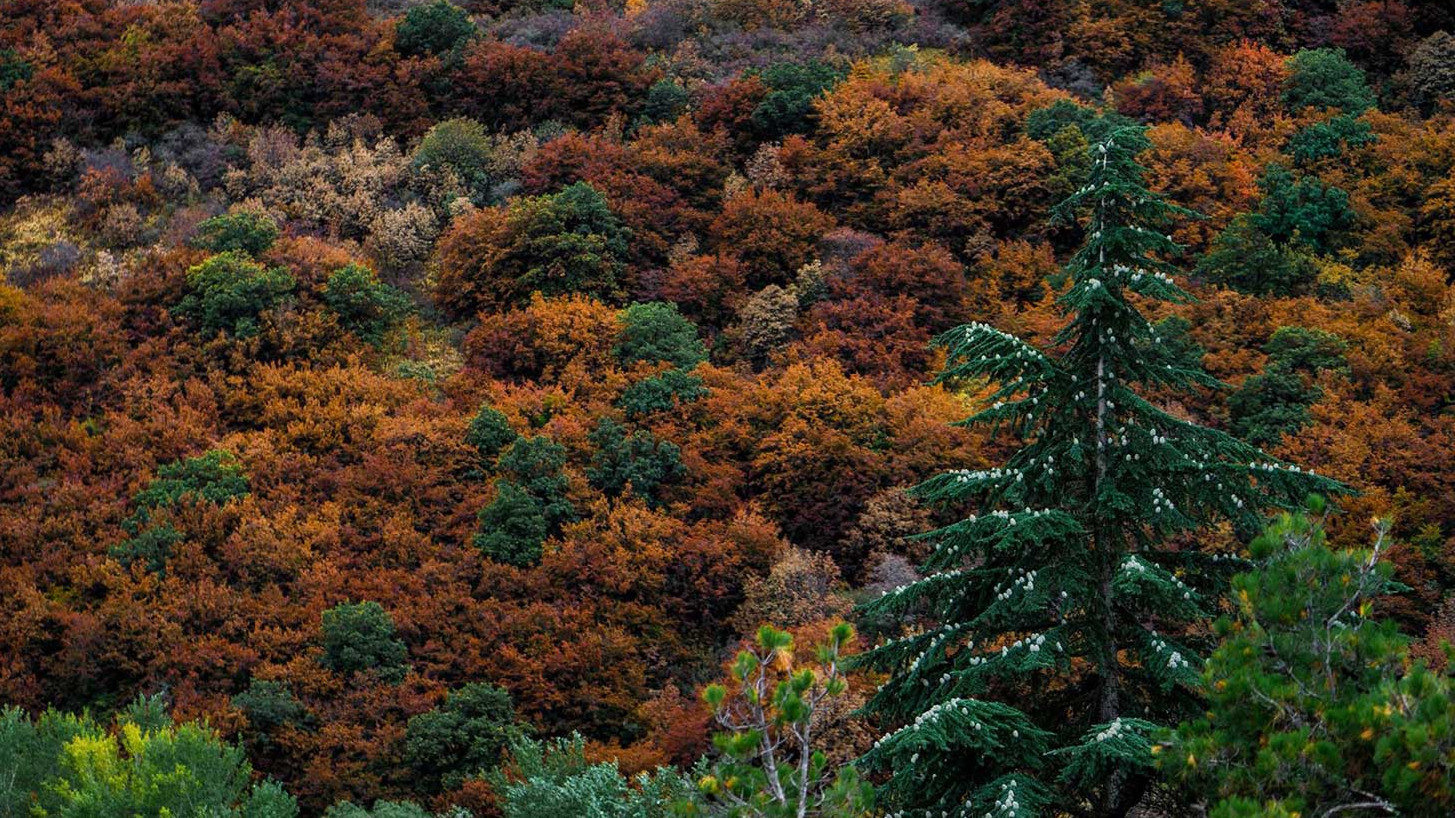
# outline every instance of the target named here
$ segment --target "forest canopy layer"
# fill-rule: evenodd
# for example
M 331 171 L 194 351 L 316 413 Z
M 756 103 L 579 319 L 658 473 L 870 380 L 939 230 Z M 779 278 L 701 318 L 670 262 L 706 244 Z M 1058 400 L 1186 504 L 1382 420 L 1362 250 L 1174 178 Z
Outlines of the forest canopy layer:
M 1455 806 L 1455 718 L 1445 643 L 1455 637 L 1455 6 L 1429 0 L 985 0 L 0 0 L 0 782 L 0 816 L 789 816 L 1448 815 Z

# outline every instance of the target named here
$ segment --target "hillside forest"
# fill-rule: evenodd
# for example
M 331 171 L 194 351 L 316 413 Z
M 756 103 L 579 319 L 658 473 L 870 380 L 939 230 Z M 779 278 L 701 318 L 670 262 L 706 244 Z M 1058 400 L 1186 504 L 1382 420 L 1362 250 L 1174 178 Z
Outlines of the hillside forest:
M 1455 6 L 1439 0 L 490 0 L 0 0 L 0 816 L 22 818 L 973 818 L 1334 818 L 1455 815 L 1455 29 Z

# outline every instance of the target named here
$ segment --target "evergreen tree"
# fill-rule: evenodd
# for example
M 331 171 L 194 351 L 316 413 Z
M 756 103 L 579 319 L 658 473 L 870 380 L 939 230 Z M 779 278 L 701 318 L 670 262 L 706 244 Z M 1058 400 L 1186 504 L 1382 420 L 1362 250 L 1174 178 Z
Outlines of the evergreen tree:
M 1409 641 L 1391 621 L 1375 616 L 1375 605 L 1382 596 L 1404 588 L 1391 580 L 1392 567 L 1379 559 L 1387 544 L 1388 524 L 1375 520 L 1377 538 L 1371 551 L 1345 551 L 1328 548 L 1322 525 L 1323 499 L 1313 496 L 1306 513 L 1280 515 L 1249 547 L 1258 567 L 1232 579 L 1237 616 L 1220 619 L 1215 628 L 1222 640 L 1204 670 L 1209 700 L 1205 713 L 1182 724 L 1154 748 L 1161 769 L 1207 801 L 1211 818 L 1361 815 L 1449 816 L 1455 807 L 1455 701 L 1451 680 L 1410 661 Z
M 504 413 L 488 405 L 483 405 L 467 425 L 465 442 L 477 450 L 482 461 L 493 462 L 505 448 L 515 442 L 519 436 L 514 430 Z
M 668 441 L 659 440 L 649 430 L 639 429 L 628 434 L 620 424 L 609 418 L 602 418 L 589 437 L 597 449 L 586 475 L 592 484 L 611 497 L 619 496 L 630 486 L 634 494 L 654 506 L 657 502 L 657 490 L 661 485 L 679 480 L 687 472 L 681 461 L 679 447 Z
M 322 612 L 323 654 L 320 659 L 321 665 L 342 674 L 371 672 L 384 681 L 395 682 L 402 680 L 408 670 L 406 645 L 396 636 L 394 621 L 388 612 L 375 601 L 359 603 L 342 603 Z
M 630 779 L 621 773 L 615 762 L 591 762 L 586 757 L 586 742 L 579 734 L 543 742 L 521 737 L 511 743 L 509 763 L 506 770 L 491 771 L 484 778 L 500 796 L 500 808 L 505 818 L 663 818 L 679 814 L 679 805 L 696 803 L 691 781 L 671 767 L 659 767 L 652 773 L 642 772 Z
M 382 344 L 388 332 L 408 313 L 410 306 L 408 297 L 397 289 L 380 281 L 372 269 L 357 264 L 349 264 L 333 273 L 328 280 L 322 298 L 338 318 L 341 327 L 366 342 L 377 347 Z
M 417 783 L 433 792 L 446 788 L 458 787 L 465 777 L 493 768 L 498 764 L 502 750 L 521 733 L 516 724 L 513 704 L 507 691 L 484 683 L 470 683 L 449 692 L 442 707 L 412 717 L 408 723 L 405 740 L 405 756 L 418 776 Z
M 885 792 L 909 815 L 1033 816 L 1068 809 L 1082 814 L 1123 816 L 1137 803 L 1151 773 L 1150 734 L 1158 722 L 1175 721 L 1194 705 L 1200 659 L 1175 637 L 1203 619 L 1233 559 L 1174 547 L 1168 539 L 1222 519 L 1255 526 L 1261 509 L 1292 504 L 1314 489 L 1337 490 L 1335 483 L 1273 459 L 1228 435 L 1178 419 L 1139 396 L 1138 389 L 1166 390 L 1218 385 L 1177 350 L 1169 350 L 1136 303 L 1188 301 L 1164 257 L 1178 248 L 1156 229 L 1183 212 L 1147 190 L 1134 156 L 1148 144 L 1140 128 L 1116 129 L 1096 145 L 1089 181 L 1058 207 L 1063 219 L 1089 211 L 1085 242 L 1066 268 L 1072 287 L 1060 301 L 1069 321 L 1046 351 L 978 322 L 952 330 L 938 340 L 949 356 L 940 383 L 995 386 L 988 407 L 965 422 L 991 424 L 1024 443 L 1002 468 L 944 473 L 917 487 L 920 497 L 943 504 L 978 506 L 976 513 L 929 535 L 936 544 L 923 578 L 883 595 L 864 610 L 872 624 L 925 624 L 863 655 L 865 664 L 891 673 L 867 709 L 906 725 L 879 740 L 863 763 L 892 772 Z
M 275 221 L 264 213 L 242 210 L 210 218 L 200 223 L 190 243 L 194 246 L 216 253 L 236 251 L 256 257 L 267 251 L 278 238 L 279 230 Z

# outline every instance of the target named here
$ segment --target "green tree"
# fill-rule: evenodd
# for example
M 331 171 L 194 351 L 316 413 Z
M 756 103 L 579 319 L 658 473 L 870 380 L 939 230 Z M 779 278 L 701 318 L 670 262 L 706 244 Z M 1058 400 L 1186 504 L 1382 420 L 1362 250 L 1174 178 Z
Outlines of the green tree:
M 1211 280 L 1253 294 L 1296 295 L 1309 291 L 1317 281 L 1317 270 L 1312 257 L 1335 249 L 1343 233 L 1357 221 L 1346 192 L 1309 175 L 1296 178 L 1290 170 L 1277 164 L 1270 166 L 1258 183 L 1263 195 L 1257 212 L 1238 215 L 1218 237 L 1197 268 L 1200 274 Z
M 215 255 L 187 271 L 188 292 L 176 306 L 177 314 L 194 322 L 208 336 L 226 333 L 238 338 L 247 338 L 256 335 L 261 314 L 275 307 L 294 289 L 296 282 L 286 271 L 277 268 L 267 269 L 243 252 L 234 250 Z
M 1290 139 L 1285 150 L 1300 166 L 1342 155 L 1346 150 L 1370 144 L 1377 140 L 1368 122 L 1348 115 L 1340 115 L 1323 122 L 1310 125 L 1296 132 Z
M 495 791 L 501 794 L 501 808 L 505 818 L 667 818 L 675 813 L 674 806 L 694 800 L 692 783 L 672 768 L 659 768 L 654 774 L 642 773 L 630 781 L 621 774 L 616 764 L 606 762 L 590 763 L 585 757 L 585 741 L 580 735 L 541 743 L 524 737 L 511 743 L 509 763 L 504 770 L 487 776 Z
M 297 818 L 297 803 L 272 782 L 252 784 L 250 767 L 241 749 L 222 742 L 214 731 L 193 721 L 175 725 L 163 710 L 159 723 L 153 723 L 152 704 L 139 701 L 121 715 L 114 732 L 107 730 L 86 715 L 76 716 L 49 711 L 33 722 L 17 708 L 0 710 L 0 814 L 48 816 L 146 816 L 268 818 Z M 133 714 L 140 712 L 148 717 L 140 724 Z
M 997 388 L 970 423 L 986 423 L 1022 445 L 1000 468 L 946 472 L 917 487 L 921 499 L 976 512 L 929 535 L 935 547 L 920 578 L 867 604 L 864 615 L 880 627 L 918 626 L 863 655 L 865 664 L 891 673 L 867 709 L 906 724 L 878 741 L 863 763 L 889 771 L 888 794 L 897 806 L 931 813 L 1045 815 L 1061 811 L 1123 817 L 1139 800 L 1151 773 L 1150 735 L 1159 722 L 1178 721 L 1195 703 L 1197 654 L 1177 636 L 1193 632 L 1221 590 L 1219 557 L 1172 545 L 1172 538 L 1222 519 L 1255 526 L 1259 509 L 1293 503 L 1311 490 L 1336 484 L 1282 463 L 1227 435 L 1183 421 L 1145 400 L 1138 391 L 1214 386 L 1218 383 L 1163 344 L 1136 304 L 1188 301 L 1164 256 L 1178 249 L 1160 229 L 1180 211 L 1146 188 L 1135 156 L 1148 145 L 1141 129 L 1122 129 L 1097 144 L 1089 183 L 1057 208 L 1064 219 L 1089 211 L 1085 242 L 1067 265 L 1070 288 L 1059 302 L 1069 321 L 1045 351 L 982 323 L 959 327 L 938 339 L 949 357 L 939 382 L 977 389 L 989 379 Z
M 372 673 L 384 681 L 395 682 L 402 680 L 407 671 L 407 648 L 397 636 L 393 619 L 378 602 L 368 601 L 360 603 L 342 603 L 322 612 L 323 655 L 319 661 L 323 666 L 341 674 Z
M 432 814 L 415 803 L 378 800 L 374 802 L 373 806 L 370 810 L 347 801 L 341 802 L 330 807 L 324 814 L 325 818 L 437 818 Z M 461 814 L 456 813 L 449 818 L 455 818 Z M 468 813 L 463 817 L 468 818 Z
M 628 435 L 623 427 L 610 418 L 602 418 L 589 437 L 597 450 L 587 471 L 590 483 L 612 497 L 618 496 L 630 486 L 632 493 L 653 505 L 657 503 L 657 491 L 660 486 L 680 479 L 687 472 L 681 461 L 679 447 L 668 441 L 658 440 L 649 430 L 639 429 Z
M 340 326 L 371 345 L 377 346 L 381 344 L 389 331 L 407 314 L 410 304 L 408 297 L 396 288 L 379 281 L 373 270 L 358 264 L 349 264 L 330 275 L 322 298 L 338 317 Z
M 698 784 L 704 795 L 732 816 L 744 818 L 844 818 L 873 814 L 874 792 L 849 765 L 834 772 L 816 739 L 817 713 L 849 689 L 842 667 L 843 652 L 854 637 L 852 626 L 842 622 L 832 628 L 825 642 L 815 648 L 816 662 L 800 669 L 793 666 L 793 635 L 766 625 L 758 629 L 753 646 L 739 652 L 731 668 L 732 685 L 710 684 L 702 694 L 722 730 L 713 737 L 720 758 Z
M 708 393 L 700 377 L 677 369 L 672 369 L 638 381 L 625 388 L 615 404 L 629 417 L 634 419 L 670 409 L 679 403 L 690 403 L 703 397 Z
M 605 198 L 586 182 L 578 182 L 553 195 L 522 200 L 511 206 L 511 222 L 519 227 L 520 241 L 517 246 L 525 268 L 516 282 L 516 288 L 525 296 L 537 290 L 548 297 L 578 292 L 604 297 L 614 297 L 619 293 L 631 233 L 613 212 Z
M 481 407 L 468 423 L 465 442 L 476 449 L 483 461 L 494 461 L 506 447 L 514 443 L 519 438 L 505 414 L 494 408 L 487 405 Z
M 499 762 L 502 750 L 522 732 L 516 725 L 514 708 L 508 692 L 488 684 L 472 683 L 449 692 L 442 707 L 413 717 L 408 722 L 405 740 L 405 758 L 419 776 L 419 781 L 430 791 L 457 787 L 465 778 L 494 768 Z
M 624 365 L 640 361 L 662 361 L 684 370 L 690 370 L 706 359 L 706 350 L 699 338 L 696 325 L 680 314 L 675 304 L 664 302 L 634 303 L 622 312 L 623 331 L 615 352 Z
M 19 83 L 31 79 L 34 73 L 34 67 L 20 56 L 13 48 L 0 49 L 0 95 L 6 92 Z
M 232 704 L 247 716 L 250 726 L 256 733 L 265 735 L 280 727 L 303 722 L 308 716 L 308 710 L 294 695 L 289 682 L 281 680 L 265 680 L 253 678 L 246 690 L 232 697 Z
M 475 35 L 475 26 L 467 11 L 445 0 L 434 0 L 428 3 L 411 7 L 397 24 L 395 30 L 395 48 L 402 54 L 412 56 L 428 54 L 438 55 L 451 50 Z
M 1317 281 L 1318 270 L 1309 255 L 1295 246 L 1276 243 L 1255 225 L 1251 214 L 1240 214 L 1218 235 L 1209 251 L 1198 263 L 1197 273 L 1210 281 L 1228 286 L 1241 292 L 1262 295 L 1292 296 L 1309 292 Z
M 1229 398 L 1230 426 L 1236 435 L 1256 445 L 1275 445 L 1285 435 L 1298 431 L 1310 422 L 1309 408 L 1322 398 L 1323 392 L 1312 380 L 1322 371 L 1348 371 L 1344 355 L 1346 344 L 1337 336 L 1320 330 L 1284 327 L 1276 331 L 1264 349 L 1269 357 L 1264 372 L 1249 377 Z
M 472 543 L 494 561 L 522 567 L 529 567 L 539 562 L 543 545 L 550 528 L 544 515 L 540 501 L 511 480 L 499 480 L 496 484 L 496 498 L 478 513 L 479 528 Z
M 1308 107 L 1336 109 L 1352 116 L 1357 116 L 1375 105 L 1374 94 L 1367 84 L 1364 72 L 1347 59 L 1342 49 L 1302 49 L 1287 60 L 1288 73 L 1282 87 L 1282 99 L 1287 110 L 1296 115 Z
M 497 464 L 500 473 L 513 482 L 538 502 L 550 533 L 557 533 L 561 525 L 576 519 L 576 512 L 567 495 L 568 481 L 564 473 L 566 458 L 566 448 L 549 437 L 543 435 L 517 439 L 501 456 Z
M 752 112 L 751 121 L 760 138 L 767 140 L 778 139 L 791 134 L 808 132 L 813 122 L 815 101 L 841 81 L 846 73 L 843 69 L 818 60 L 811 60 L 801 63 L 789 62 L 777 63 L 758 72 L 758 77 L 769 90 Z
M 435 291 L 437 301 L 456 317 L 473 316 L 482 309 L 493 310 L 527 303 L 535 292 L 547 298 L 577 293 L 615 302 L 623 296 L 631 231 L 620 221 L 602 194 L 585 182 L 577 182 L 554 194 L 512 198 L 507 205 L 480 209 L 457 218 L 438 246 L 439 275 Z
M 190 242 L 193 246 L 216 253 L 231 252 L 241 252 L 256 257 L 272 247 L 279 234 L 277 224 L 266 214 L 246 210 L 242 210 L 210 218 L 200 223 Z
M 648 90 L 641 116 L 643 123 L 656 124 L 673 122 L 689 109 L 690 93 L 676 80 L 663 78 L 654 83 Z
M 1211 802 L 1213 817 L 1375 815 L 1447 816 L 1455 807 L 1455 694 L 1451 681 L 1410 660 L 1409 639 L 1398 632 L 1394 623 L 1373 615 L 1377 599 L 1402 587 L 1391 580 L 1391 567 L 1379 559 L 1387 545 L 1388 526 L 1377 520 L 1375 545 L 1368 551 L 1335 551 L 1327 546 L 1322 524 L 1323 500 L 1313 496 L 1307 513 L 1281 515 L 1249 547 L 1257 567 L 1232 579 L 1235 615 L 1220 618 L 1215 629 L 1221 640 L 1202 673 L 1208 700 L 1205 715 L 1185 722 L 1154 747 L 1162 769 Z
M 1285 167 L 1276 164 L 1269 166 L 1259 183 L 1261 198 L 1259 208 L 1251 217 L 1253 225 L 1276 243 L 1286 244 L 1295 242 L 1316 254 L 1329 252 L 1338 234 L 1354 225 L 1356 217 L 1349 204 L 1348 194 L 1339 188 L 1325 184 L 1317 176 L 1307 175 L 1297 177 Z
M 492 183 L 491 170 L 494 160 L 495 145 L 482 123 L 466 118 L 454 118 L 436 123 L 424 136 L 413 154 L 413 166 L 420 171 L 450 171 L 471 191 L 471 199 L 478 205 L 488 201 Z M 449 5 L 442 2 L 434 5 Z
M 185 536 L 168 520 L 157 522 L 154 518 L 182 505 L 190 503 L 205 503 L 220 506 L 246 496 L 249 492 L 249 481 L 240 464 L 231 453 L 223 450 L 210 450 L 202 455 L 163 465 L 147 487 L 133 496 L 134 513 L 121 523 L 129 538 L 109 548 L 109 553 L 124 566 L 142 562 L 150 572 L 163 573 L 174 548 Z

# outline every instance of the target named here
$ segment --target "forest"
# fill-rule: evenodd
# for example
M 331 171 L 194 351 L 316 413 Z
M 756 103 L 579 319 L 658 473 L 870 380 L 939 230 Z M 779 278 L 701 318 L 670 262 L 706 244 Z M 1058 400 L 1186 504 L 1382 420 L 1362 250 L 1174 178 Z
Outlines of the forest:
M 0 818 L 1342 818 L 1455 815 L 1455 4 L 1425 0 L 0 0 Z

